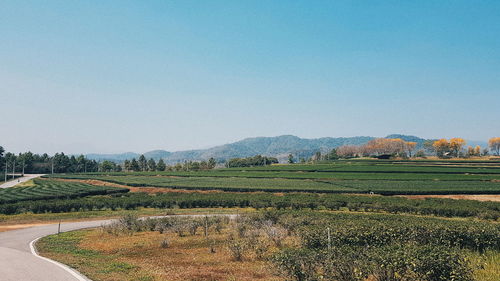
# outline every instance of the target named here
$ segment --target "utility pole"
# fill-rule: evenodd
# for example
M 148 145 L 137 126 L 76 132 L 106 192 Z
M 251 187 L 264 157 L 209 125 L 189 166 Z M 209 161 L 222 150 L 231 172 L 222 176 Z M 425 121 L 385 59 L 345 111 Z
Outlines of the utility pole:
M 25 159 L 23 158 L 22 174 L 22 176 L 24 176 L 25 164 Z
M 330 229 L 328 226 L 327 231 L 327 236 L 328 246 L 328 250 L 331 250 L 331 238 Z
M 12 179 L 16 178 L 15 177 L 15 159 L 14 161 L 13 168 Z
M 52 162 L 50 163 L 52 163 L 51 168 L 51 173 L 54 174 L 54 158 L 52 158 Z
M 4 182 L 7 182 L 7 178 L 8 168 L 8 163 L 6 158 L 5 165 L 5 176 L 4 174 L 5 177 Z

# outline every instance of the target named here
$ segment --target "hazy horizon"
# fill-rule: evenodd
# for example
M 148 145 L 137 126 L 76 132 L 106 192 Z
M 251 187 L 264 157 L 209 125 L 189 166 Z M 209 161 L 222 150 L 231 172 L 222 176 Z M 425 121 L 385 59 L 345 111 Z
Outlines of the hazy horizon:
M 484 141 L 499 135 L 500 103 L 500 2 L 445 1 L 411 2 L 298 1 L 290 2 L 249 1 L 146 1 L 87 1 L 77 2 L 55 1 L 8 1 L 0 2 L 0 88 L 2 131 L 0 135 L 0 145 L 12 152 L 118 153 L 127 152 L 144 152 L 156 149 L 172 151 L 205 148 L 258 136 L 294 135 L 304 138 L 365 136 L 381 137 L 394 133 L 430 138 L 462 137 L 469 140 Z
M 21 153 L 30 151 L 34 153 L 38 153 L 40 154 L 47 153 L 51 155 L 62 152 L 69 155 L 77 155 L 84 154 L 82 155 L 95 154 L 108 154 L 112 155 L 114 154 L 135 153 L 139 154 L 153 151 L 158 150 L 162 150 L 170 152 L 174 152 L 194 150 L 198 150 L 207 149 L 232 143 L 240 141 L 245 139 L 252 138 L 269 137 L 273 137 L 284 136 L 282 135 L 278 135 L 274 136 L 252 136 L 246 137 L 232 141 L 228 141 L 223 143 L 214 144 L 201 147 L 196 147 L 181 149 L 155 148 L 139 150 L 135 151 L 131 150 L 117 151 L 72 151 L 59 150 L 49 151 L 42 151 L 26 150 L 14 151 L 4 147 L 7 151 L 15 153 Z M 340 136 L 334 137 L 330 136 L 326 136 L 310 138 L 293 135 L 302 139 L 332 138 L 339 138 L 346 137 L 344 138 L 357 137 L 378 137 L 382 138 L 392 134 L 388 134 L 383 136 L 370 136 L 366 135 L 352 136 Z M 465 141 L 477 143 L 480 142 L 487 143 L 487 140 L 468 139 Z M 423 138 L 426 139 L 438 139 L 436 138 Z M 290 134 L 283 134 L 286 135 L 292 135 Z M 391 133 L 394 134 L 399 134 L 397 133 Z

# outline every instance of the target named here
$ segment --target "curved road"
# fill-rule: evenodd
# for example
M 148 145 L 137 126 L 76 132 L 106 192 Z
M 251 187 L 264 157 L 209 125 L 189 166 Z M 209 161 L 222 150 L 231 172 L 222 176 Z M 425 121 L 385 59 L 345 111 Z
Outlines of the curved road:
M 72 273 L 68 270 L 52 262 L 34 255 L 31 250 L 30 243 L 36 239 L 45 236 L 57 233 L 58 228 L 58 224 L 45 225 L 10 231 L 0 233 L 0 279 L 6 281 L 75 281 L 90 280 L 80 275 L 76 278 L 76 270 Z M 95 221 L 68 223 L 61 224 L 61 231 L 68 231 L 92 227 L 97 227 L 112 221 L 110 220 Z
M 30 180 L 44 175 L 46 174 L 25 174 L 24 176 L 13 180 L 8 181 L 2 184 L 0 184 L 0 188 L 7 188 L 12 187 L 16 185 Z
M 89 280 L 82 275 L 71 269 L 63 265 L 48 259 L 33 254 L 30 246 L 35 239 L 57 233 L 58 229 L 58 224 L 50 224 L 48 225 L 38 226 L 10 231 L 4 232 L 0 232 L 0 280 L 5 281 L 80 281 Z M 61 232 L 69 231 L 87 228 L 98 227 L 102 225 L 108 224 L 116 220 L 98 220 L 96 221 L 90 221 L 67 223 L 61 223 Z M 206 215 L 177 215 L 179 216 L 200 217 Z M 233 218 L 238 215 L 222 215 L 229 216 Z

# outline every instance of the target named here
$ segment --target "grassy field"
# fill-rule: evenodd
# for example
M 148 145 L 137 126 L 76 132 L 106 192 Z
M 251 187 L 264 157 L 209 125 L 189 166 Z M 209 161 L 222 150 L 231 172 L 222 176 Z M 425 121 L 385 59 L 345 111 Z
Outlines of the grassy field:
M 129 217 L 112 226 L 55 235 L 41 239 L 36 246 L 43 255 L 64 262 L 97 281 L 126 280 L 329 280 L 344 281 L 389 280 L 398 281 L 421 280 L 493 281 L 500 279 L 500 239 L 500 229 L 498 224 L 480 222 L 433 219 L 410 216 L 379 214 L 339 214 L 320 212 L 261 212 L 232 221 L 209 219 L 160 219 L 142 222 Z M 326 234 L 328 226 L 330 230 L 329 240 Z
M 328 164 L 313 164 L 277 165 L 261 167 L 218 169 L 211 171 L 110 173 L 55 175 L 53 177 L 71 179 L 93 179 L 136 187 L 158 187 L 197 190 L 217 190 L 246 192 L 250 191 L 293 192 L 297 191 L 308 192 L 335 193 L 373 193 L 385 195 L 452 194 L 500 194 L 500 161 L 406 161 L 358 160 L 356 161 L 339 161 Z

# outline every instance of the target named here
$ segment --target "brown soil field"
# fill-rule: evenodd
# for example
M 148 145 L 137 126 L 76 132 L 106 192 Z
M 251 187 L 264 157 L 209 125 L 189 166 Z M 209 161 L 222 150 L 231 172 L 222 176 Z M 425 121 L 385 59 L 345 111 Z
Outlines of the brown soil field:
M 170 193 L 174 192 L 185 193 L 212 193 L 223 192 L 216 190 L 193 190 L 179 189 L 160 187 L 135 187 L 124 185 L 98 180 L 89 180 L 67 179 L 54 179 L 54 180 L 70 182 L 78 182 L 83 183 L 100 186 L 108 186 L 124 188 L 128 189 L 132 192 L 141 192 L 154 194 L 155 193 Z

